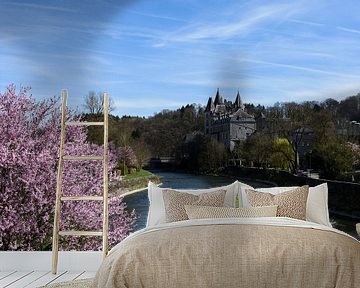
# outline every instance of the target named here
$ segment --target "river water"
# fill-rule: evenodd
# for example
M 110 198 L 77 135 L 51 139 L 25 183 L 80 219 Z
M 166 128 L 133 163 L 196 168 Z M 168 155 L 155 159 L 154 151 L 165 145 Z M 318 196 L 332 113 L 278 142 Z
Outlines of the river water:
M 227 185 L 232 183 L 236 180 L 228 177 L 195 175 L 182 173 L 160 172 L 156 172 L 156 174 L 162 177 L 162 185 L 159 187 L 168 187 L 176 189 L 202 189 Z M 147 192 L 147 188 L 145 190 L 125 196 L 124 198 L 129 210 L 135 209 L 137 216 L 137 223 L 134 231 L 139 230 L 145 227 L 148 213 L 149 203 Z M 352 235 L 352 236 L 356 236 L 355 225 L 357 221 L 336 217 L 334 215 L 330 215 L 332 225 L 336 228 Z M 268 187 L 271 185 L 261 182 L 237 179 L 240 181 L 250 185 L 255 188 Z

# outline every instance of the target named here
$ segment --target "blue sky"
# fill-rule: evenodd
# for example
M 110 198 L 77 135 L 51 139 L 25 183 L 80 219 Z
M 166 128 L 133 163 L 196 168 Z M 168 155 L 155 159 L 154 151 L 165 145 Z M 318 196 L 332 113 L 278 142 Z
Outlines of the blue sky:
M 31 86 L 33 95 L 37 100 L 60 94 L 62 88 L 68 89 L 70 106 L 82 108 L 84 96 L 90 91 L 108 91 L 116 103 L 114 114 L 148 116 L 165 109 L 176 109 L 188 103 L 197 103 L 205 105 L 209 96 L 214 96 L 218 86 L 224 99 L 234 100 L 238 89 L 245 103 L 271 105 L 277 102 L 316 100 L 320 101 L 330 97 L 340 99 L 360 92 L 360 2 L 355 0 L 343 1 L 208 1 L 194 0 L 148 1 L 90 0 L 74 1 L 64 0 L 50 1 L 0 0 L 0 90 L 4 91 L 7 84 L 14 83 L 18 86 Z

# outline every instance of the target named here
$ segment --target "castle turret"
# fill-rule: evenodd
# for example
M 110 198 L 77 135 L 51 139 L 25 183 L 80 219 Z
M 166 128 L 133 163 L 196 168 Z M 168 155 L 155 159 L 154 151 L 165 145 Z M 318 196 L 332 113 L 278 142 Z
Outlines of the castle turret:
M 238 109 L 244 110 L 245 108 L 243 103 L 241 99 L 241 97 L 239 92 L 238 90 L 237 95 L 235 101 L 235 108 Z
M 217 88 L 217 92 L 215 97 L 214 104 L 215 107 L 218 105 L 222 104 L 222 98 L 219 92 L 219 88 Z
M 212 100 L 212 96 L 211 98 L 210 96 L 206 107 L 205 112 L 212 112 L 215 108 L 214 104 Z

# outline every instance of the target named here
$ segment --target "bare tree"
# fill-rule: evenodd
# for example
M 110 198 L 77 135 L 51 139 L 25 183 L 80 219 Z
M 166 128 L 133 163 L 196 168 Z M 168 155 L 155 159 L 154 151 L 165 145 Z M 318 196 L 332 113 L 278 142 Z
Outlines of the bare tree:
M 97 95 L 94 91 L 89 91 L 87 95 L 84 98 L 85 102 L 84 106 L 87 111 L 91 114 L 102 114 L 103 112 L 104 103 L 103 92 L 99 92 Z M 114 109 L 114 103 L 113 99 L 109 97 L 109 112 L 112 112 Z
M 136 155 L 138 165 L 141 170 L 145 165 L 147 165 L 150 160 L 151 156 L 151 154 L 148 146 L 143 139 L 136 139 L 138 140 L 134 140 L 131 146 L 132 146 Z
M 268 113 L 270 117 L 271 121 L 270 133 L 278 137 L 287 139 L 291 145 L 293 152 L 295 161 L 291 165 L 291 169 L 294 173 L 298 171 L 299 166 L 298 153 L 300 144 L 303 140 L 304 133 L 306 132 L 306 128 L 311 127 L 311 117 L 313 109 L 313 103 L 309 102 L 305 102 L 301 104 L 293 102 L 286 103 L 278 103 L 273 107 L 269 109 Z

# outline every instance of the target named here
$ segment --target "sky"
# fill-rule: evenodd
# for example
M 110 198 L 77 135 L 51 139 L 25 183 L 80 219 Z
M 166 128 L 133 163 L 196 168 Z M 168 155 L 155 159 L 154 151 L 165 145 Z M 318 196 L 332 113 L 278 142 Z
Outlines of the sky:
M 360 92 L 360 1 L 355 0 L 339 1 L 328 0 L 306 1 L 207 1 L 200 0 L 138 1 L 104 0 L 54 0 L 50 1 L 0 0 L 0 91 L 4 91 L 9 84 L 32 87 L 31 93 L 35 99 L 43 99 L 61 94 L 62 89 L 68 89 L 68 105 L 83 110 L 84 98 L 90 91 L 109 93 L 115 104 L 113 114 L 119 115 L 150 116 L 165 109 L 173 110 L 190 103 L 206 105 L 209 96 L 214 96 L 218 87 L 223 98 L 234 101 L 238 90 L 244 102 L 269 106 L 277 102 L 324 100 L 329 97 L 340 100 Z

